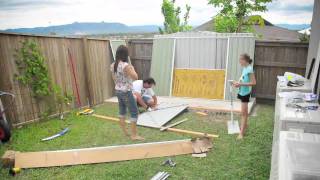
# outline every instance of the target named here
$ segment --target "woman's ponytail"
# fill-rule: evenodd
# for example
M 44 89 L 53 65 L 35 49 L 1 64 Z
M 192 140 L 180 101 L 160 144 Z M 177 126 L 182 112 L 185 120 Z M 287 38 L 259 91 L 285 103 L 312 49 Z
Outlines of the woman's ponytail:
M 253 61 L 247 53 L 242 54 L 240 55 L 244 60 L 250 64 L 253 62 Z
M 116 54 L 114 66 L 114 73 L 118 72 L 117 71 L 118 65 L 120 60 L 124 62 L 128 62 L 128 57 L 129 53 L 128 52 L 128 48 L 124 45 L 120 45 L 117 49 Z

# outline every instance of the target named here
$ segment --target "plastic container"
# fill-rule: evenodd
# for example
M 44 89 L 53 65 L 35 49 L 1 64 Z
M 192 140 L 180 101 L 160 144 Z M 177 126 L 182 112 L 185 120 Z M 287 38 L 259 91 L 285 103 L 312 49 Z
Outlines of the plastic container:
M 317 109 L 319 110 L 308 110 L 304 112 L 298 111 L 297 112 L 295 108 L 290 107 L 286 107 L 287 101 L 287 100 L 282 98 L 280 101 L 279 105 L 280 110 L 279 117 L 280 126 L 279 126 L 281 131 L 299 131 L 307 133 L 313 133 L 320 134 L 320 108 Z M 302 106 L 309 105 L 317 105 L 319 104 L 311 103 L 300 103 L 298 104 Z
M 280 131 L 279 156 L 279 180 L 320 180 L 320 135 L 316 134 L 304 133 L 284 131 Z

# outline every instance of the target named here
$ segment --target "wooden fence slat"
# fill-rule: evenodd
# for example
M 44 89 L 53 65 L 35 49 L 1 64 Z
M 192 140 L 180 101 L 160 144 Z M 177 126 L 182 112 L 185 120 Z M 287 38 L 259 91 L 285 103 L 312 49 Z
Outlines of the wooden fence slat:
M 144 79 L 149 77 L 150 73 L 151 62 L 152 56 L 152 50 L 153 40 L 151 39 L 133 39 L 126 42 L 128 43 L 129 53 L 131 60 L 131 61 L 137 72 L 139 77 L 139 79 Z

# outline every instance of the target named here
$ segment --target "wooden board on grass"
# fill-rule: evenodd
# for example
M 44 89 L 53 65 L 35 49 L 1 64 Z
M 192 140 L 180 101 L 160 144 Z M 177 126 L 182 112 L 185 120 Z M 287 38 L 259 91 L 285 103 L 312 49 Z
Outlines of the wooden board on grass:
M 31 152 L 16 152 L 15 157 L 15 167 L 24 168 L 52 167 L 57 166 L 63 166 L 85 164 L 89 164 L 110 162 L 130 160 L 143 159 L 159 157 L 180 155 L 193 153 L 192 143 L 190 139 L 188 140 L 183 140 L 171 141 L 148 143 L 104 147 L 65 150 L 53 151 Z

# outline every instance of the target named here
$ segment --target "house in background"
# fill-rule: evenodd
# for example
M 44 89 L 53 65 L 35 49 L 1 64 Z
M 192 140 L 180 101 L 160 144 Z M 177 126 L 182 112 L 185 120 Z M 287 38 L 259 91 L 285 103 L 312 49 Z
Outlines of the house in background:
M 264 19 L 264 22 L 265 26 L 255 25 L 253 25 L 253 30 L 254 28 L 255 33 L 261 36 L 261 40 L 274 41 L 285 41 L 296 42 L 300 42 L 300 38 L 301 34 L 299 32 L 292 30 L 290 30 L 277 26 L 274 25 L 268 21 Z M 193 31 L 214 31 L 214 19 L 211 20 L 193 29 Z

